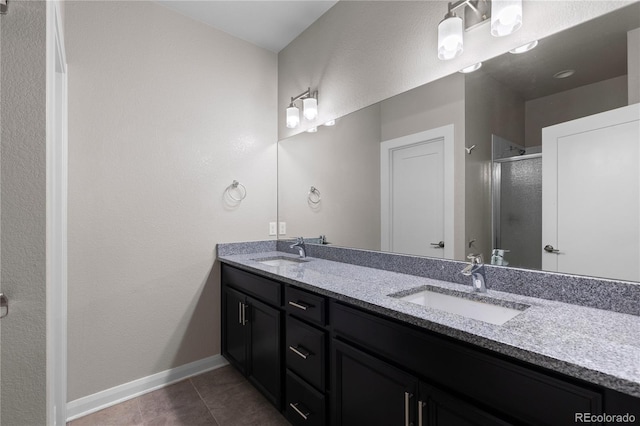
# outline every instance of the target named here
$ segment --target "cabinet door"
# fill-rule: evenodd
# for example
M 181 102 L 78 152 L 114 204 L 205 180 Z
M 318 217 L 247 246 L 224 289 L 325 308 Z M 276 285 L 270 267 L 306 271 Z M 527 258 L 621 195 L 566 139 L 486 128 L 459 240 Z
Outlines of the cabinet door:
M 282 371 L 281 336 L 281 312 L 267 305 L 249 297 L 248 301 L 249 307 L 247 320 L 250 324 L 249 349 L 249 361 L 248 378 L 277 408 L 281 408 Z
M 223 334 L 223 345 L 222 352 L 226 359 L 240 371 L 245 375 L 247 370 L 247 363 L 248 349 L 247 344 L 248 328 L 246 318 L 246 295 L 225 286 L 223 292 L 223 312 L 224 324 L 222 332 Z
M 418 426 L 506 426 L 511 424 L 496 417 L 484 411 L 479 408 L 431 386 L 421 383 L 418 404 Z
M 333 417 L 336 425 L 349 426 L 355 425 L 382 426 L 408 426 L 414 424 L 418 382 L 414 377 L 378 359 L 334 339 L 332 352 L 335 398 Z

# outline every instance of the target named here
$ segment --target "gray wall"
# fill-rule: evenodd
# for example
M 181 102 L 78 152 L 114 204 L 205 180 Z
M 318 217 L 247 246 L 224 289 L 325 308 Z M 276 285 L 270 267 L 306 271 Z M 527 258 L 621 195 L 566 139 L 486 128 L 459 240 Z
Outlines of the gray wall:
M 628 56 L 627 60 L 628 68 L 628 104 L 640 103 L 640 29 L 634 29 L 636 30 L 629 31 L 627 37 L 628 42 L 627 43 Z
M 588 1 L 553 1 L 553 8 L 548 1 L 525 1 L 523 7 L 524 20 L 523 27 L 511 36 L 499 38 L 492 37 L 486 25 L 465 34 L 465 52 L 453 61 L 440 61 L 437 57 L 437 25 L 447 11 L 446 1 L 340 1 L 278 54 L 278 115 L 279 137 L 284 138 L 332 118 L 336 118 L 455 72 L 467 66 L 490 58 L 532 40 L 544 37 L 623 6 L 630 2 Z M 291 98 L 309 86 L 319 91 L 319 116 L 315 123 L 303 121 L 299 129 L 286 129 L 284 113 Z
M 542 145 L 542 128 L 628 105 L 627 75 L 602 81 L 525 102 L 525 137 L 524 144 L 527 147 Z
M 1 187 L 0 208 L 0 251 L 2 255 L 1 279 L 3 292 L 10 298 L 11 314 L 3 319 L 0 347 L 2 385 L 0 392 L 1 421 L 3 425 L 46 425 L 46 174 L 46 3 L 37 1 L 12 1 L 8 15 L 0 17 L 0 183 Z
M 66 2 L 65 30 L 69 76 L 69 200 L 68 399 L 73 400 L 220 352 L 219 269 L 214 263 L 215 243 L 268 239 L 268 222 L 276 220 L 276 55 L 151 2 Z M 222 193 L 235 178 L 247 187 L 248 196 L 239 206 L 226 205 Z

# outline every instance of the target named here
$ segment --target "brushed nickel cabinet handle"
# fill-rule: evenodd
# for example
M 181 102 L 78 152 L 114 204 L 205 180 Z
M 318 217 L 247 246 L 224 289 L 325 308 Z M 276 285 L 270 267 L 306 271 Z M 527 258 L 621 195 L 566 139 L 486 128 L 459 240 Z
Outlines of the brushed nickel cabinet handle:
M 302 358 L 306 360 L 310 353 L 302 348 L 301 346 L 296 347 L 292 346 L 289 346 L 289 350 L 290 350 Z
M 297 302 L 289 301 L 288 304 L 299 309 L 306 311 L 309 307 L 301 302 Z
M 423 409 L 426 405 L 426 403 L 422 401 L 418 401 L 418 426 L 423 426 Z
M 310 415 L 310 412 L 303 407 L 300 403 L 289 403 L 290 407 L 291 407 L 305 420 L 307 420 Z
M 410 426 L 410 400 L 413 395 L 408 392 L 405 392 L 405 426 Z
M 246 309 L 247 305 L 243 303 L 242 304 L 242 324 L 243 326 L 246 325 L 247 322 L 246 317 Z
M 242 310 L 243 312 L 242 305 L 243 305 L 242 302 L 238 302 L 238 311 L 239 319 L 238 317 L 239 323 L 239 324 L 243 325 Z

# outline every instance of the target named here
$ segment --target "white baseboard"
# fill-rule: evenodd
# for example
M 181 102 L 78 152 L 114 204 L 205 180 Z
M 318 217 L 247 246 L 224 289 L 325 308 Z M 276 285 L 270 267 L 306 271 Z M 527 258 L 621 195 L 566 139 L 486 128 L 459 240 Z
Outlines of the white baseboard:
M 147 393 L 192 376 L 197 375 L 229 364 L 221 355 L 215 355 L 197 361 L 164 371 L 86 396 L 67 403 L 66 407 L 67 413 L 67 422 L 86 415 Z

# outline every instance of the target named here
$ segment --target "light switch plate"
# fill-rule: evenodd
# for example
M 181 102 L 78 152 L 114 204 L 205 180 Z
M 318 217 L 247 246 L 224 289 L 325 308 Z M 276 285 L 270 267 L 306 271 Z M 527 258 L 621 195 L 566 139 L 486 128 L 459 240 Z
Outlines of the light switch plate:
M 277 235 L 277 223 L 275 222 L 270 222 L 269 225 L 269 234 L 270 236 L 274 236 Z
M 279 225 L 279 235 L 286 235 L 286 222 L 280 222 Z

